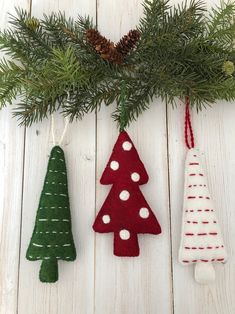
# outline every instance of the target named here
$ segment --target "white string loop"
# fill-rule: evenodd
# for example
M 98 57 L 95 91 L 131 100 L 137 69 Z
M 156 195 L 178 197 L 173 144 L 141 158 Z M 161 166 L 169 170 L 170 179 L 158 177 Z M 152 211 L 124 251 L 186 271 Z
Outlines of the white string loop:
M 54 120 L 54 116 L 55 115 L 51 114 L 51 132 L 52 136 L 53 146 L 57 145 L 56 144 L 55 139 L 55 133 Z
M 55 135 L 55 125 L 54 116 L 55 115 L 51 114 L 51 131 L 53 144 L 54 146 L 58 144 L 59 145 L 61 145 L 63 141 L 67 131 L 69 123 L 69 121 L 68 117 L 65 117 L 64 119 L 65 123 L 63 131 L 61 136 L 58 142 L 56 142 Z
M 61 145 L 63 141 L 67 131 L 69 123 L 69 121 L 68 117 L 66 117 L 64 118 L 65 124 L 64 129 L 60 139 L 59 141 L 59 145 Z
M 69 121 L 68 117 L 64 117 L 65 126 L 64 127 L 60 140 L 58 141 L 58 145 L 61 145 L 63 141 L 67 131 L 68 127 Z M 51 130 L 53 143 L 54 147 L 56 145 L 55 134 L 55 125 L 54 116 L 55 115 L 51 114 Z M 70 98 L 70 94 L 68 90 L 67 92 L 67 102 L 68 102 Z

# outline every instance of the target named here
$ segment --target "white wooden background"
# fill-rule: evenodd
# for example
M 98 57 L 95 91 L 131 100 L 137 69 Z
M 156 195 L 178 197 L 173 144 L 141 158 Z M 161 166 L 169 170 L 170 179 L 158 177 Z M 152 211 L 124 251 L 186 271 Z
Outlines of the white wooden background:
M 141 254 L 139 258 L 117 258 L 112 255 L 112 234 L 99 235 L 93 232 L 91 227 L 95 216 L 110 188 L 99 185 L 99 180 L 118 134 L 116 127 L 110 117 L 113 108 L 104 108 L 96 116 L 92 114 L 69 126 L 64 146 L 67 161 L 74 236 L 78 255 L 74 263 L 59 262 L 59 281 L 55 284 L 42 284 L 38 279 L 40 262 L 30 262 L 25 259 L 26 249 L 32 233 L 37 207 L 52 143 L 50 132 L 50 121 L 44 121 L 26 129 L 17 126 L 16 120 L 12 119 L 9 108 L 0 111 L 0 314 L 167 314 L 235 314 L 235 308 L 235 179 L 235 104 L 227 103 L 219 103 L 199 114 L 193 113 L 193 120 L 197 144 L 205 153 L 211 192 L 217 205 L 218 213 L 229 255 L 229 261 L 225 266 L 216 265 L 217 280 L 215 284 L 205 287 L 197 285 L 193 278 L 193 267 L 182 267 L 177 260 L 180 233 L 183 190 L 183 172 L 185 153 L 185 147 L 183 141 L 183 106 L 173 109 L 156 99 L 150 110 L 146 112 L 128 130 L 137 148 L 150 176 L 149 183 L 143 187 L 143 191 L 161 223 L 163 233 L 158 236 L 147 235 L 139 237 Z M 131 28 L 135 27 L 142 12 L 141 0 L 0 0 L 0 28 L 7 26 L 7 12 L 14 13 L 14 6 L 24 7 L 39 17 L 44 13 L 61 10 L 76 18 L 77 13 L 91 15 L 98 24 L 98 28 L 103 34 L 116 41 Z M 58 137 L 63 127 L 63 120 L 57 116 L 56 121 Z

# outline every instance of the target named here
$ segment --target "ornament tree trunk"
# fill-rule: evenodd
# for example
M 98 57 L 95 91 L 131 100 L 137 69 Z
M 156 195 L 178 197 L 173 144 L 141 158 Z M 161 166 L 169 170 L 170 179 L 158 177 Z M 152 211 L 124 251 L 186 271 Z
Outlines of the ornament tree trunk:
M 64 153 L 62 149 L 58 146 L 55 146 L 52 150 L 50 156 L 47 171 L 37 213 L 35 226 L 33 233 L 26 255 L 27 259 L 31 261 L 42 260 L 39 277 L 42 282 L 54 282 L 58 280 L 58 260 L 74 261 L 76 257 L 76 252 L 73 239 L 71 227 L 71 220 L 69 199 L 66 167 Z
M 215 280 L 215 272 L 212 263 L 223 263 L 227 260 L 227 255 L 214 205 L 211 198 L 205 173 L 203 169 L 199 151 L 195 149 L 189 149 L 186 159 L 185 168 L 184 200 L 182 226 L 182 233 L 179 254 L 179 260 L 183 265 L 196 264 L 195 269 L 195 278 L 198 283 L 207 284 Z
M 101 184 L 107 185 L 111 184 L 113 185 L 96 218 L 93 227 L 96 232 L 105 233 L 114 232 L 114 254 L 117 256 L 139 256 L 138 233 L 146 233 L 157 234 L 161 233 L 161 228 L 155 216 L 140 190 L 139 186 L 148 182 L 148 176 L 144 166 L 140 159 L 132 141 L 126 132 L 122 131 L 119 136 L 113 150 L 112 154 L 100 180 Z

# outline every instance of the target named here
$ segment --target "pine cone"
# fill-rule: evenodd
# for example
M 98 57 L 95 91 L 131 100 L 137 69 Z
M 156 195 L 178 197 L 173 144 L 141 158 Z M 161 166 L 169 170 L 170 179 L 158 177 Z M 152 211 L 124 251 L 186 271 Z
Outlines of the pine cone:
M 140 37 L 140 32 L 137 30 L 130 30 L 128 34 L 122 37 L 120 41 L 116 44 L 116 50 L 121 54 L 124 56 L 128 55 L 129 52 L 135 48 L 138 41 Z
M 86 32 L 86 39 L 95 49 L 100 55 L 102 59 L 106 60 L 114 64 L 122 64 L 123 62 L 123 57 L 116 49 L 114 43 L 107 39 L 103 36 L 95 29 L 88 29 Z

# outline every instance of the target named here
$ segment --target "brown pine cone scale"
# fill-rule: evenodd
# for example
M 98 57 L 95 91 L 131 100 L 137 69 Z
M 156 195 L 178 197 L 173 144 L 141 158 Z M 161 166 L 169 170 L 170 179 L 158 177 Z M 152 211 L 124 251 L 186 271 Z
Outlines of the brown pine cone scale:
M 93 46 L 96 51 L 100 54 L 101 58 L 114 64 L 121 64 L 124 62 L 124 58 L 135 48 L 140 37 L 140 32 L 137 30 L 130 30 L 128 34 L 122 37 L 121 39 L 115 46 L 113 42 L 112 42 L 103 36 L 102 36 L 98 30 L 94 29 L 88 29 L 86 32 L 86 40 Z

